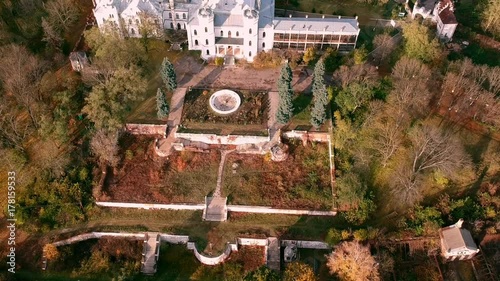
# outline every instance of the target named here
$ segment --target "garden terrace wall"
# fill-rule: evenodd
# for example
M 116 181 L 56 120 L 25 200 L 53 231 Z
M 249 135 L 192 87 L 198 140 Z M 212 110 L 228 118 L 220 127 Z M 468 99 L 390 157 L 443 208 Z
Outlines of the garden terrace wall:
M 166 124 L 162 125 L 146 124 L 133 124 L 129 123 L 125 125 L 125 127 L 126 131 L 131 134 L 136 135 L 159 135 L 166 136 L 167 129 L 167 125 Z
M 174 137 L 185 139 L 194 142 L 200 142 L 208 144 L 217 144 L 232 145 L 255 144 L 269 142 L 270 140 L 269 136 L 252 136 L 234 135 L 230 135 L 222 136 L 214 134 L 204 134 L 182 133 L 176 132 Z
M 293 131 L 289 131 L 283 132 L 282 136 L 285 138 L 290 139 L 299 139 L 305 142 L 309 141 L 320 142 L 329 142 L 330 138 L 330 134 L 327 132 L 315 132 L 303 131 L 291 130 Z
M 312 249 L 321 249 L 330 250 L 331 246 L 327 243 L 319 241 L 314 241 L 294 240 L 281 240 L 281 246 L 296 245 L 298 249 L 299 248 Z
M 229 256 L 233 250 L 237 252 L 237 245 L 235 244 L 228 244 L 224 252 L 224 253 L 219 256 L 215 257 L 208 257 L 203 255 L 199 253 L 196 247 L 194 242 L 190 242 L 186 245 L 188 249 L 193 251 L 196 257 L 202 264 L 209 265 L 216 265 L 220 263 L 225 261 Z

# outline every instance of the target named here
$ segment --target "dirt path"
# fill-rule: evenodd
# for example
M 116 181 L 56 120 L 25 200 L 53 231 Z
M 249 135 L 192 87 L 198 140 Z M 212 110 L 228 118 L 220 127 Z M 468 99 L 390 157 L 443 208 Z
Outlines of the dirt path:
M 232 150 L 222 150 L 221 153 L 221 158 L 218 171 L 218 175 L 216 189 L 213 195 L 213 197 L 221 197 L 221 190 L 222 184 L 223 172 L 225 164 L 226 159 L 228 154 L 234 151 Z
M 248 89 L 268 91 L 277 91 L 276 82 L 281 68 L 274 68 L 258 69 L 248 66 L 239 66 L 227 68 L 210 65 L 204 67 L 200 72 L 196 74 L 189 80 L 183 79 L 179 82 L 182 87 L 218 88 Z M 312 75 L 307 76 L 298 74 L 298 72 L 294 72 L 292 83 L 294 90 L 298 92 L 309 91 L 312 80 Z

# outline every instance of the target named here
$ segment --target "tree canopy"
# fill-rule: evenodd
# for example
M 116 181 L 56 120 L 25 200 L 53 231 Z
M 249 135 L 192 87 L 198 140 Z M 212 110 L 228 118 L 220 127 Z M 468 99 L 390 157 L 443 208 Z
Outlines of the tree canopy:
M 357 242 L 353 241 L 351 242 L 343 242 L 335 247 L 334 251 L 327 257 L 327 265 L 330 270 L 330 274 L 337 274 L 342 281 L 376 281 L 380 280 L 379 273 L 377 267 L 377 263 L 374 257 L 371 256 L 369 248 Z
M 313 94 L 313 106 L 311 112 L 311 119 L 310 121 L 313 126 L 317 128 L 326 121 L 326 113 L 328 102 L 328 94 L 324 77 L 325 68 L 323 59 L 320 59 L 317 63 L 314 69 L 312 90 Z
M 413 21 L 403 25 L 403 29 L 404 47 L 405 53 L 408 57 L 417 59 L 427 63 L 435 61 L 442 57 L 442 53 L 441 48 L 437 39 L 434 34 L 427 26 L 421 24 L 417 21 Z
M 174 68 L 172 64 L 168 59 L 169 58 L 165 57 L 160 67 L 160 75 L 164 83 L 164 85 L 168 91 L 174 91 L 177 87 L 177 79 L 176 74 Z

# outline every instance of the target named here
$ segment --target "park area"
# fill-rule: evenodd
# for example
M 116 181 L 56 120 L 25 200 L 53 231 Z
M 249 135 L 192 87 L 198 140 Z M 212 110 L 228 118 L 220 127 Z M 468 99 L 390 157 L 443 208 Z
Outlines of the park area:
M 242 134 L 247 135 L 253 133 L 259 135 L 266 134 L 268 115 L 268 94 L 264 92 L 255 92 L 243 90 L 234 91 L 240 96 L 241 104 L 236 112 L 226 115 L 218 114 L 210 108 L 209 101 L 212 95 L 217 90 L 196 89 L 192 89 L 185 96 L 181 122 L 182 125 L 181 132 L 207 132 L 221 134 L 225 135 L 230 134 Z
M 229 204 L 270 206 L 278 208 L 330 210 L 332 206 L 332 192 L 331 187 L 328 154 L 328 148 L 327 144 L 314 143 L 304 146 L 298 141 L 287 142 L 290 156 L 283 162 L 274 162 L 270 160 L 270 156 L 230 154 L 227 159 L 223 181 L 223 195 L 228 197 Z

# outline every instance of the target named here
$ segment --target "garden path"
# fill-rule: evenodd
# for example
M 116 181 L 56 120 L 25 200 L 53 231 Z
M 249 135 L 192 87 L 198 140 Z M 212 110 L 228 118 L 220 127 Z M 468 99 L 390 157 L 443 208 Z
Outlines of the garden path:
M 169 114 L 167 123 L 169 128 L 171 128 L 168 133 L 167 137 L 159 140 L 157 146 L 158 154 L 164 157 L 168 157 L 172 148 L 172 145 L 175 140 L 175 133 L 177 129 L 177 125 L 179 125 L 181 120 L 183 106 L 185 94 L 186 94 L 187 90 L 186 88 L 177 88 L 174 92 L 171 101 L 171 109 Z
M 225 164 L 226 159 L 228 154 L 234 151 L 235 150 L 222 150 L 221 153 L 221 158 L 219 167 L 218 171 L 218 175 L 216 189 L 213 195 L 213 197 L 221 197 L 221 192 L 222 182 L 223 172 Z

